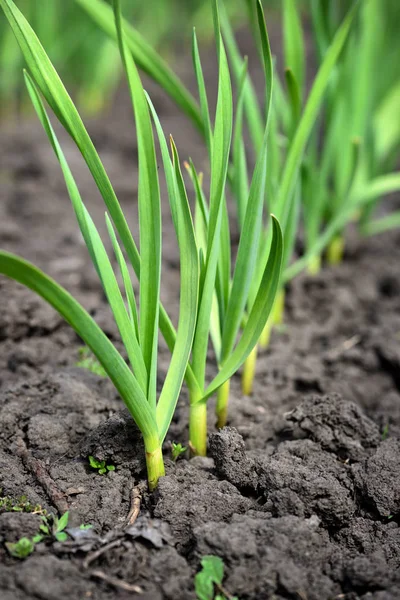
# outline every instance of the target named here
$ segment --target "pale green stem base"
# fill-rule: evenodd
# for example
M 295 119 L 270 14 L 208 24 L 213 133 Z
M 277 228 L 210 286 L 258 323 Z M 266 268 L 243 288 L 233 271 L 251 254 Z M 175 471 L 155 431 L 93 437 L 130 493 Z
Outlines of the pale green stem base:
M 217 398 L 216 411 L 217 421 L 216 425 L 219 429 L 223 428 L 226 424 L 228 411 L 228 407 L 230 388 L 230 381 L 229 379 L 217 390 Z
M 274 325 L 282 325 L 284 316 L 285 296 L 285 291 L 282 287 L 278 292 L 276 296 L 275 302 L 271 314 Z
M 245 362 L 243 366 L 242 381 L 242 390 L 243 394 L 247 396 L 252 394 L 253 388 L 253 384 L 256 367 L 258 348 L 257 344 L 251 352 Z
M 285 290 L 282 288 L 276 295 L 275 301 L 268 319 L 265 325 L 259 341 L 259 345 L 261 349 L 266 349 L 269 344 L 272 330 L 275 324 L 276 325 L 282 324 L 283 320 L 284 307 L 285 299 Z
M 273 320 L 270 315 L 267 321 L 262 332 L 261 337 L 260 335 L 259 345 L 261 349 L 266 349 L 268 346 L 270 341 L 271 333 L 273 325 Z
M 341 263 L 343 258 L 345 242 L 343 236 L 339 235 L 332 239 L 330 243 L 327 248 L 327 260 L 330 265 L 337 265 Z
M 148 480 L 149 490 L 152 491 L 156 488 L 160 477 L 165 476 L 165 471 L 162 451 L 161 446 L 155 447 L 151 444 L 151 449 L 146 446 L 146 456 L 147 474 Z
M 190 403 L 189 426 L 189 444 L 191 455 L 196 456 L 206 456 L 207 448 L 207 403 L 203 401 L 204 402 Z
M 309 262 L 308 266 L 308 270 L 309 274 L 313 276 L 317 275 L 320 271 L 321 267 L 321 258 L 318 254 Z

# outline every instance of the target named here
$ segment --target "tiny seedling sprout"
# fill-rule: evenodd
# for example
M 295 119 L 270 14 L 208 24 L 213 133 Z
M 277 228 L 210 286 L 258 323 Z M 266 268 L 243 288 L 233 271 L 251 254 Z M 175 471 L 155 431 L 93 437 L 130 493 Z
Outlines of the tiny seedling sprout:
M 24 559 L 28 557 L 34 550 L 35 545 L 33 541 L 26 537 L 21 537 L 18 541 L 14 543 L 10 542 L 6 542 L 5 546 L 7 550 L 12 557 L 20 559 Z
M 175 463 L 179 458 L 180 456 L 186 452 L 187 448 L 180 443 L 178 443 L 172 442 L 171 447 L 171 451 L 172 459 Z
M 111 464 L 106 464 L 106 460 L 97 460 L 94 456 L 90 455 L 88 457 L 89 463 L 91 468 L 97 471 L 99 475 L 103 475 L 111 471 L 115 471 L 115 466 Z
M 202 569 L 195 575 L 195 589 L 197 600 L 239 600 L 236 596 L 231 595 L 223 586 L 224 572 L 224 563 L 220 557 L 212 555 L 206 555 L 201 560 Z

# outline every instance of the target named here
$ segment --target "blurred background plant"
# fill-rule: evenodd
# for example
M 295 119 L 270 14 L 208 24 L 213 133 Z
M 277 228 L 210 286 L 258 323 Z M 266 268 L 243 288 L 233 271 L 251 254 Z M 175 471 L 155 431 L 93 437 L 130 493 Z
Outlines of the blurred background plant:
M 93 21 L 81 7 L 78 2 L 61 0 L 18 0 L 16 4 L 30 22 L 69 89 L 75 90 L 76 103 L 87 114 L 98 114 L 109 104 L 121 80 L 122 72 L 117 46 Z M 140 0 L 122 0 L 124 15 L 147 42 L 165 57 L 172 57 L 182 37 L 190 37 L 192 25 L 196 22 L 198 38 L 211 39 L 214 33 L 207 0 L 153 0 L 147 3 Z M 23 61 L 13 35 L 2 14 L 0 20 L 0 118 L 23 112 L 30 107 L 21 77 Z M 237 25 L 244 20 L 245 4 L 240 2 L 230 2 L 229 12 Z M 276 0 L 267 0 L 273 4 Z

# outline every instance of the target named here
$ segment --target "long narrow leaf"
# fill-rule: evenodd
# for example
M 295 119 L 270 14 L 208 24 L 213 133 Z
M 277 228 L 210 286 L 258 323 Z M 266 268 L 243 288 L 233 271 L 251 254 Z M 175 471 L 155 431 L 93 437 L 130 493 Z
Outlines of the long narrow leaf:
M 130 318 L 133 324 L 137 340 L 139 340 L 139 330 L 137 310 L 136 301 L 131 279 L 127 265 L 119 244 L 111 221 L 107 213 L 106 214 L 106 223 L 108 231 L 113 247 L 115 256 L 117 260 L 123 281 L 128 305 Z
M 41 92 L 61 123 L 73 139 L 85 160 L 92 174 L 111 216 L 137 275 L 140 275 L 140 259 L 138 251 L 112 186 L 94 146 L 83 124 L 78 112 L 53 66 L 32 28 L 12 0 L 0 0 L 0 4 L 12 28 L 30 71 Z
M 291 70 L 299 86 L 300 96 L 302 96 L 305 78 L 305 52 L 302 25 L 298 9 L 298 2 L 295 0 L 283 0 L 284 41 L 285 67 Z
M 151 122 L 148 104 L 143 89 L 137 68 L 126 46 L 122 24 L 120 0 L 114 0 L 114 12 L 119 46 L 127 77 L 135 116 L 138 146 L 139 180 L 138 200 L 139 208 L 141 273 L 140 283 L 139 332 L 140 345 L 148 375 L 148 401 L 155 410 L 156 402 L 157 354 L 158 340 L 160 283 L 161 273 L 161 210 L 157 163 Z
M 210 384 L 205 391 L 203 397 L 199 400 L 205 400 L 215 393 L 218 388 L 238 370 L 250 353 L 258 341 L 270 313 L 279 285 L 281 269 L 283 249 L 283 241 L 281 229 L 279 223 L 276 218 L 272 216 L 273 230 L 271 249 L 269 259 L 264 272 L 263 278 L 254 303 L 239 341 L 233 352 L 222 366 L 219 373 Z
M 126 35 L 126 41 L 133 58 L 139 67 L 154 79 L 169 95 L 191 120 L 199 131 L 203 132 L 203 125 L 201 112 L 198 105 L 193 97 L 182 82 L 154 50 L 144 39 L 137 30 L 132 27 L 128 22 L 124 21 L 124 28 Z M 117 39 L 114 25 L 112 8 L 103 0 L 75 0 L 102 29 L 109 36 L 113 39 Z
M 346 40 L 353 20 L 358 3 L 350 10 L 350 11 L 336 34 L 334 39 L 324 58 L 324 60 L 318 72 L 308 98 L 301 120 L 299 124 L 288 155 L 283 173 L 276 207 L 277 215 L 281 222 L 284 231 L 290 210 L 290 204 L 293 200 L 293 193 L 296 185 L 298 172 L 306 145 L 315 123 L 315 119 L 318 113 L 324 93 L 330 80 L 330 76 Z
M 211 160 L 212 140 L 212 130 L 209 109 L 207 94 L 204 78 L 200 57 L 195 29 L 193 29 L 192 48 L 192 56 L 194 69 L 196 77 L 199 94 L 203 126 L 208 152 Z
M 120 355 L 112 344 L 94 321 L 79 303 L 64 289 L 53 280 L 31 264 L 21 258 L 0 250 L 0 273 L 19 282 L 32 290 L 54 307 L 67 322 L 71 325 L 100 362 L 117 389 L 132 415 L 135 421 L 145 437 L 157 438 L 157 429 L 156 424 L 145 397 L 136 379 Z
M 219 20 L 217 0 L 213 0 L 213 5 L 219 63 L 219 75 L 218 96 L 212 154 L 210 202 L 210 213 L 208 230 L 207 251 L 205 270 L 205 278 L 199 305 L 198 317 L 192 355 L 192 366 L 199 384 L 204 386 L 206 357 L 207 352 L 211 311 L 219 252 L 222 214 L 232 132 L 232 95 L 229 71 L 226 55 L 219 28 Z
M 81 199 L 78 188 L 69 167 L 57 138 L 51 125 L 36 87 L 29 75 L 25 73 L 25 79 L 29 93 L 38 116 L 60 163 L 74 210 L 83 236 L 102 283 L 132 366 L 144 392 L 147 387 L 147 372 L 136 337 L 133 323 L 129 319 L 108 257 L 99 235 Z
M 258 256 L 258 248 L 262 224 L 262 217 L 264 202 L 266 178 L 269 113 L 272 100 L 272 60 L 267 31 L 261 4 L 257 4 L 266 81 L 266 86 L 268 91 L 267 120 L 263 142 L 258 158 L 252 181 L 242 233 L 240 239 L 233 281 L 223 331 L 221 361 L 224 362 L 231 352 L 242 320 L 244 309 L 246 305 L 256 263 Z
M 177 197 L 176 201 L 177 209 L 177 236 L 179 245 L 181 286 L 180 291 L 180 311 L 176 342 L 170 365 L 159 400 L 157 407 L 157 422 L 161 440 L 164 440 L 170 425 L 175 409 L 192 346 L 196 323 L 199 279 L 199 265 L 198 252 L 190 210 L 185 188 L 179 164 L 179 159 L 175 144 L 171 141 L 175 172 Z

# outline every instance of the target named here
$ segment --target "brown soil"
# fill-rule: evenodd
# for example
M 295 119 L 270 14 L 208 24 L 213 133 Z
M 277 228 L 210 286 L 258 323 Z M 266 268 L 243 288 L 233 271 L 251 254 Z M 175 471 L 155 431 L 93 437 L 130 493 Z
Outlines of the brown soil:
M 38 544 L 33 554 L 23 562 L 11 558 L 0 544 L 0 587 L 2 600 L 69 600 L 127 598 L 186 600 L 194 598 L 193 579 L 203 554 L 216 554 L 224 560 L 226 571 L 225 588 L 241 599 L 396 600 L 400 597 L 400 272 L 400 234 L 396 232 L 363 242 L 350 234 L 344 263 L 336 268 L 326 268 L 315 278 L 303 274 L 289 285 L 284 326 L 274 332 L 269 349 L 261 355 L 253 397 L 241 397 L 239 376 L 233 377 L 229 427 L 216 433 L 210 409 L 210 458 L 169 462 L 169 441 L 187 442 L 187 406 L 185 389 L 165 447 L 167 474 L 152 497 L 143 490 L 144 464 L 141 438 L 109 382 L 75 366 L 81 341 L 51 308 L 27 290 L 4 278 L 0 279 L 0 484 L 2 494 L 15 498 L 25 495 L 51 512 L 70 510 L 69 541 Z M 3 129 L 0 146 L 0 245 L 33 261 L 65 286 L 88 308 L 110 337 L 118 342 L 117 332 L 77 228 L 58 167 L 42 131 L 35 123 Z M 136 232 L 136 146 L 125 101 L 108 121 L 89 126 L 132 228 Z M 161 96 L 149 86 L 167 131 L 175 135 L 182 159 L 190 155 L 201 169 L 205 154 L 198 138 Z M 176 319 L 178 292 L 177 250 L 165 203 L 163 299 Z M 103 232 L 104 207 L 71 141 L 61 136 L 86 204 Z M 5 511 L 0 514 L 0 543 L 33 535 L 39 526 L 39 516 Z M 116 470 L 102 477 L 88 467 L 89 453 L 116 465 Z M 140 494 L 142 498 L 140 515 L 134 526 L 127 527 L 127 517 Z M 160 381 L 162 381 L 169 355 L 161 348 Z M 78 529 L 83 522 L 94 525 L 89 531 Z

